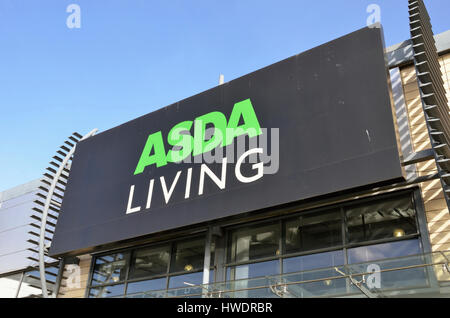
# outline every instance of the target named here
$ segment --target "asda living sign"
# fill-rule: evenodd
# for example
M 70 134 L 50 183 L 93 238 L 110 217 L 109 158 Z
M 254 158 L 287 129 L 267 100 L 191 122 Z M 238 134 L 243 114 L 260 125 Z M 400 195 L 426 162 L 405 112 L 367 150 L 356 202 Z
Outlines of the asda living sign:
M 250 138 L 260 136 L 262 132 L 255 110 L 249 98 L 234 104 L 229 120 L 221 111 L 214 111 L 200 116 L 192 120 L 183 121 L 173 126 L 167 135 L 167 144 L 173 147 L 166 151 L 165 143 L 161 131 L 150 134 L 144 146 L 135 170 L 134 175 L 142 174 L 148 166 L 163 167 L 170 163 L 190 162 L 191 157 L 197 157 L 216 149 L 220 151 L 223 147 L 232 146 L 235 139 L 246 135 Z M 151 179 L 148 186 L 148 192 L 145 198 L 145 210 L 150 209 L 155 189 L 155 181 L 160 184 L 160 195 L 164 196 L 165 204 L 169 203 L 173 192 L 177 186 L 183 186 L 185 191 L 184 199 L 189 199 L 191 195 L 193 167 L 189 167 L 186 171 L 179 170 L 171 184 L 166 179 L 164 175 Z M 225 189 L 229 159 L 225 156 L 216 157 L 221 165 L 220 175 L 216 176 L 201 158 L 198 170 L 199 174 L 198 195 L 203 195 L 205 186 L 205 178 L 209 178 L 216 184 L 219 189 Z M 264 166 L 262 161 L 254 164 L 253 168 L 256 172 L 251 176 L 244 176 L 241 171 L 241 167 L 245 159 L 254 154 L 262 154 L 264 150 L 261 145 L 245 151 L 239 157 L 235 166 L 235 175 L 238 181 L 245 183 L 253 182 L 263 177 Z M 132 207 L 134 197 L 135 185 L 131 185 L 129 195 L 126 214 L 142 211 L 142 205 Z M 212 131 L 212 136 L 207 139 L 207 125 Z M 179 181 L 183 174 L 184 181 Z M 191 137 L 191 130 L 194 131 Z M 280 140 L 275 140 L 276 144 Z
M 360 188 L 400 181 L 403 177 L 392 111 L 388 73 L 385 63 L 381 29 L 365 28 L 173 104 L 103 132 L 77 144 L 61 210 L 50 251 L 52 256 L 93 251 L 124 241 L 138 239 L 164 232 L 191 228 L 230 218 L 239 218 L 244 214 L 257 214 L 262 211 L 290 203 L 329 197 Z
M 149 135 L 142 153 L 134 173 L 135 175 L 143 172 L 146 166 L 154 164 L 158 167 L 164 166 L 171 162 L 177 162 L 181 161 L 189 156 L 196 156 L 210 151 L 218 147 L 223 147 L 231 144 L 235 138 L 241 135 L 248 134 L 251 138 L 262 134 L 259 122 L 249 98 L 234 105 L 232 112 L 228 121 L 226 117 L 222 112 L 218 111 L 211 112 L 196 118 L 195 121 L 189 120 L 178 123 L 170 130 L 167 136 L 167 143 L 174 147 L 179 147 L 176 150 L 172 149 L 166 152 L 161 131 Z M 206 128 L 207 124 L 212 124 L 214 131 L 213 137 L 209 140 L 205 140 Z M 190 130 L 194 125 L 194 136 L 190 136 Z M 239 126 L 239 121 L 242 117 L 243 124 Z

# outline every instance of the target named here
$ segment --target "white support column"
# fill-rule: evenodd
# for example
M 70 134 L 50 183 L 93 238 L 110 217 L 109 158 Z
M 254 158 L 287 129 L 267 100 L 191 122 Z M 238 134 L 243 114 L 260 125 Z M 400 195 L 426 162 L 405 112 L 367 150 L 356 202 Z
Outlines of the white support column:
M 58 181 L 62 173 L 69 161 L 75 151 L 76 145 L 74 145 L 67 154 L 62 161 L 59 168 L 53 177 L 53 179 L 49 188 L 47 196 L 42 212 L 40 233 L 39 246 L 39 268 L 41 285 L 42 293 L 43 298 L 48 298 L 48 294 L 45 271 L 45 254 L 47 246 L 45 246 L 45 235 L 46 229 L 47 219 L 49 212 L 50 204 Z M 79 140 L 79 142 L 94 135 L 99 129 L 94 129 Z M 57 296 L 54 291 L 51 297 L 55 298 Z

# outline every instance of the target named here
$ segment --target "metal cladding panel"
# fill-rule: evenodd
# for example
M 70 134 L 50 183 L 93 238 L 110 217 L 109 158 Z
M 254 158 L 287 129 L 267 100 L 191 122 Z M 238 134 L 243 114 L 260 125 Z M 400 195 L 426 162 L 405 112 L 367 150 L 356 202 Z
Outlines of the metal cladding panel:
M 229 82 L 104 132 L 79 143 L 75 152 L 69 180 L 50 252 L 53 256 L 76 252 L 164 231 L 224 218 L 292 202 L 340 192 L 376 184 L 403 181 L 390 95 L 388 71 L 385 60 L 382 30 L 378 28 L 365 28 Z M 167 152 L 169 148 L 166 137 L 172 127 L 183 121 L 193 121 L 196 117 L 215 111 L 222 112 L 228 120 L 236 102 L 250 99 L 260 126 L 268 129 L 279 128 L 279 168 L 276 173 L 264 175 L 254 182 L 241 183 L 235 175 L 236 162 L 227 164 L 225 189 L 221 189 L 206 174 L 203 195 L 198 195 L 201 163 L 170 163 L 162 167 L 147 166 L 142 174 L 133 175 L 149 134 L 161 131 Z M 181 172 L 169 201 L 165 203 L 160 177 L 164 177 L 168 190 L 179 171 Z M 130 207 L 142 206 L 139 212 L 126 214 L 132 184 L 135 185 Z M 220 179 L 222 166 L 221 162 L 206 164 Z M 188 168 L 192 168 L 191 188 L 189 198 L 185 199 Z M 151 207 L 146 210 L 149 182 L 154 179 Z M 248 176 L 256 174 L 250 163 L 242 165 L 242 174 Z M 276 149 L 275 142 L 270 142 L 270 148 Z
M 27 240 L 29 236 L 28 232 L 31 228 L 30 224 L 30 215 L 32 215 L 33 200 L 35 199 L 36 187 L 36 182 L 13 189 L 20 194 L 4 201 L 0 200 L 0 274 L 24 269 L 35 264 L 27 258 L 35 255 L 30 251 L 26 249 L 30 246 Z M 29 187 L 28 191 L 22 193 L 17 190 Z

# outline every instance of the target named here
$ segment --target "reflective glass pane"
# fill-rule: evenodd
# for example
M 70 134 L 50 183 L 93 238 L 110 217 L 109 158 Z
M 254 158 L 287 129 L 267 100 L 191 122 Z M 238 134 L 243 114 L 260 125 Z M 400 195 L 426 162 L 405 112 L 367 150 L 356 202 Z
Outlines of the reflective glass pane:
M 359 263 L 368 262 L 376 260 L 382 260 L 388 258 L 394 258 L 404 256 L 420 254 L 421 250 L 419 242 L 416 238 L 412 240 L 400 241 L 387 243 L 383 244 L 379 244 L 348 249 L 347 253 L 348 257 L 348 264 Z
M 198 286 L 202 284 L 203 280 L 203 272 L 198 272 L 194 273 L 186 274 L 175 276 L 169 277 L 169 289 L 167 292 L 167 297 L 177 297 L 200 298 L 203 292 L 203 288 Z
M 128 283 L 127 290 L 127 295 L 145 292 L 153 290 L 161 290 L 166 289 L 167 278 L 160 278 L 158 279 L 148 280 L 130 283 Z
M 415 211 L 411 197 L 409 196 L 399 199 L 392 199 L 380 201 L 376 203 L 361 205 L 348 209 L 346 213 L 348 228 L 348 240 L 350 243 L 367 241 L 380 239 L 400 237 L 411 234 L 418 233 L 415 216 Z
M 163 274 L 167 273 L 170 256 L 170 245 L 160 247 L 140 249 L 135 252 L 132 259 L 132 263 L 129 276 L 133 279 L 134 278 L 146 277 Z
M 274 260 L 272 261 L 255 263 L 237 266 L 229 268 L 227 278 L 227 280 L 235 280 L 260 277 L 275 275 L 280 274 L 280 265 L 279 260 Z
M 93 272 L 92 281 L 92 285 L 97 285 L 106 283 L 123 281 L 126 276 L 126 272 L 128 268 L 128 264 L 129 252 L 123 253 L 118 253 L 110 255 L 100 256 L 96 258 Z
M 345 277 L 341 278 L 343 276 L 332 267 L 328 267 L 326 268 L 312 270 L 308 270 L 285 275 L 282 280 L 287 283 L 288 283 L 287 288 L 290 294 L 295 297 L 308 297 L 329 296 L 343 294 L 347 293 L 347 282 Z
M 371 284 L 379 289 L 389 289 L 426 287 L 428 284 L 428 277 L 426 268 L 422 267 L 410 268 L 412 266 L 417 265 L 428 264 L 423 255 L 417 255 L 421 252 L 419 240 L 411 240 L 366 246 L 348 250 L 348 258 L 350 265 L 349 267 L 353 273 L 360 273 L 378 271 L 382 272 L 378 275 L 372 275 Z
M 343 265 L 345 261 L 344 254 L 342 250 L 338 250 L 340 251 L 335 251 L 323 253 L 308 255 L 301 256 L 289 258 L 283 260 L 283 272 L 286 273 L 304 271 L 314 269 L 331 267 L 336 266 Z
M 89 298 L 107 298 L 112 297 L 123 296 L 124 290 L 124 283 L 119 285 L 105 286 L 101 287 L 91 288 L 89 294 Z
M 286 232 L 285 247 L 287 253 L 288 253 L 318 249 L 342 245 L 342 219 L 340 211 L 332 211 L 334 212 L 312 214 L 300 216 L 285 223 L 285 234 Z
M 343 265 L 345 261 L 343 250 L 329 252 L 289 258 L 283 260 L 283 273 L 296 273 L 285 276 L 286 281 L 293 282 L 300 282 L 318 280 L 320 281 L 290 285 L 289 292 L 297 297 L 308 297 L 337 294 L 345 292 L 346 283 L 345 279 L 327 279 L 340 275 L 332 267 Z
M 280 234 L 280 228 L 278 223 L 269 225 L 244 228 L 233 231 L 231 235 L 231 245 L 229 259 L 230 257 L 231 262 L 238 262 L 258 259 L 264 257 L 275 256 L 280 254 L 279 246 Z
M 254 298 L 265 297 L 275 297 L 276 295 L 271 292 L 269 288 L 259 288 L 263 286 L 267 286 L 268 282 L 264 277 L 280 274 L 280 265 L 279 260 L 275 260 L 271 261 L 242 265 L 234 267 L 228 269 L 227 276 L 227 280 L 232 281 L 230 287 L 232 290 L 236 290 L 238 292 L 233 293 L 232 297 Z M 262 279 L 258 279 L 259 276 Z
M 198 285 L 202 284 L 203 280 L 203 272 L 198 272 L 194 273 L 180 275 L 169 277 L 169 288 L 171 288 L 190 287 L 192 285 Z
M 205 244 L 205 239 L 199 239 L 183 242 L 176 242 L 175 247 L 174 253 L 171 264 L 170 272 L 179 272 L 184 271 L 188 272 L 193 271 L 199 269 L 203 269 L 204 255 Z

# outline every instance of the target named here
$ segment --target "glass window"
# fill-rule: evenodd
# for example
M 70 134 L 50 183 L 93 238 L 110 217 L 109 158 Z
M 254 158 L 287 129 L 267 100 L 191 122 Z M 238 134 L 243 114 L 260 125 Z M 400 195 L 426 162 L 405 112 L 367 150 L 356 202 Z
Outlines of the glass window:
M 345 261 L 344 252 L 341 250 L 335 251 L 323 253 L 308 255 L 301 256 L 288 258 L 283 260 L 283 272 L 286 273 L 296 272 L 309 270 L 314 269 L 330 267 L 338 266 L 343 265 Z
M 202 270 L 203 268 L 204 257 L 205 241 L 204 239 L 197 239 L 193 240 L 184 242 L 177 242 L 175 245 L 173 258 L 172 259 L 170 272 L 180 272 L 184 271 L 188 272 L 198 270 L 198 269 Z
M 148 277 L 157 275 L 166 274 L 168 270 L 168 266 L 170 257 L 170 245 L 160 247 L 140 249 L 135 252 L 132 259 L 131 269 L 129 274 L 131 279 L 135 278 Z
M 411 234 L 416 234 L 418 231 L 415 216 L 415 210 L 410 196 L 405 198 L 385 200 L 372 204 L 367 204 L 348 209 L 346 213 L 348 228 L 348 241 L 351 243 L 390 238 L 396 238 Z
M 361 263 L 368 262 L 390 258 L 395 258 L 404 256 L 420 254 L 421 250 L 419 240 L 415 239 L 411 240 L 401 241 L 373 245 L 354 248 L 348 250 L 348 264 L 357 263 Z
M 122 297 L 126 286 L 126 297 L 136 298 L 145 297 L 167 297 L 167 288 L 182 287 L 190 288 L 192 284 L 198 285 L 202 283 L 205 242 L 204 237 L 179 241 L 151 247 L 140 248 L 129 251 L 107 255 L 97 256 L 93 268 L 89 297 Z
M 124 253 L 119 253 L 97 257 L 95 262 L 93 274 L 92 279 L 92 285 L 96 285 L 108 283 L 112 283 L 121 281 L 125 280 L 126 274 L 128 267 L 128 260 L 129 252 Z
M 89 294 L 89 298 L 105 298 L 123 296 L 124 290 L 124 284 L 119 284 L 121 285 L 115 285 L 92 288 L 91 287 Z
M 426 268 L 421 267 L 397 270 L 391 270 L 391 269 L 408 267 L 414 265 L 420 265 L 428 263 L 422 255 L 417 255 L 421 253 L 420 244 L 418 239 L 412 240 L 400 241 L 361 247 L 348 250 L 348 261 L 351 269 L 357 272 L 366 272 L 369 266 L 376 266 L 385 271 L 380 274 L 380 284 L 382 289 L 402 288 L 408 288 L 425 287 L 428 283 L 428 279 L 426 273 Z
M 285 280 L 291 284 L 287 287 L 289 292 L 296 297 L 317 297 L 321 296 L 330 297 L 336 296 L 347 293 L 347 286 L 348 280 L 344 277 L 339 279 L 339 274 L 332 268 L 325 268 L 296 273 L 286 276 Z
M 127 295 L 149 291 L 156 290 L 162 290 L 166 289 L 167 278 L 165 277 L 163 278 L 155 279 L 136 282 L 128 283 L 127 288 Z
M 285 242 L 285 248 L 287 253 L 312 250 L 342 245 L 342 217 L 340 211 L 336 211 L 332 212 L 304 215 L 285 222 L 285 231 L 286 235 Z
M 252 260 L 267 257 L 280 255 L 280 251 L 279 247 L 280 241 L 280 232 L 279 223 L 255 227 L 248 227 L 239 229 L 231 233 L 231 246 L 229 258 L 230 258 L 232 262 L 238 262 Z
M 279 260 L 274 260 L 272 261 L 262 262 L 243 265 L 232 267 L 229 268 L 227 275 L 228 279 L 235 280 L 251 278 L 261 277 L 279 274 L 280 272 L 280 265 Z
M 312 281 L 307 283 L 293 284 L 289 286 L 289 292 L 298 297 L 329 296 L 345 292 L 346 283 L 345 279 L 328 279 L 339 275 L 332 267 L 344 265 L 345 261 L 344 252 L 340 250 L 331 252 L 288 258 L 283 260 L 283 273 L 292 273 L 284 276 L 287 282 L 297 282 Z
M 167 297 L 192 297 L 197 298 L 201 297 L 203 291 L 203 287 L 197 286 L 203 284 L 203 272 L 195 272 L 197 273 L 192 273 L 174 276 L 169 277 L 169 290 L 167 293 Z
M 232 267 L 228 268 L 227 275 L 227 280 L 233 281 L 230 286 L 231 290 L 238 290 L 232 293 L 233 297 L 258 298 L 262 297 L 266 298 L 275 296 L 270 290 L 269 288 L 260 288 L 268 285 L 267 282 L 266 276 L 276 275 L 280 273 L 280 264 L 279 260 L 273 260 L 271 261 L 254 263 Z

